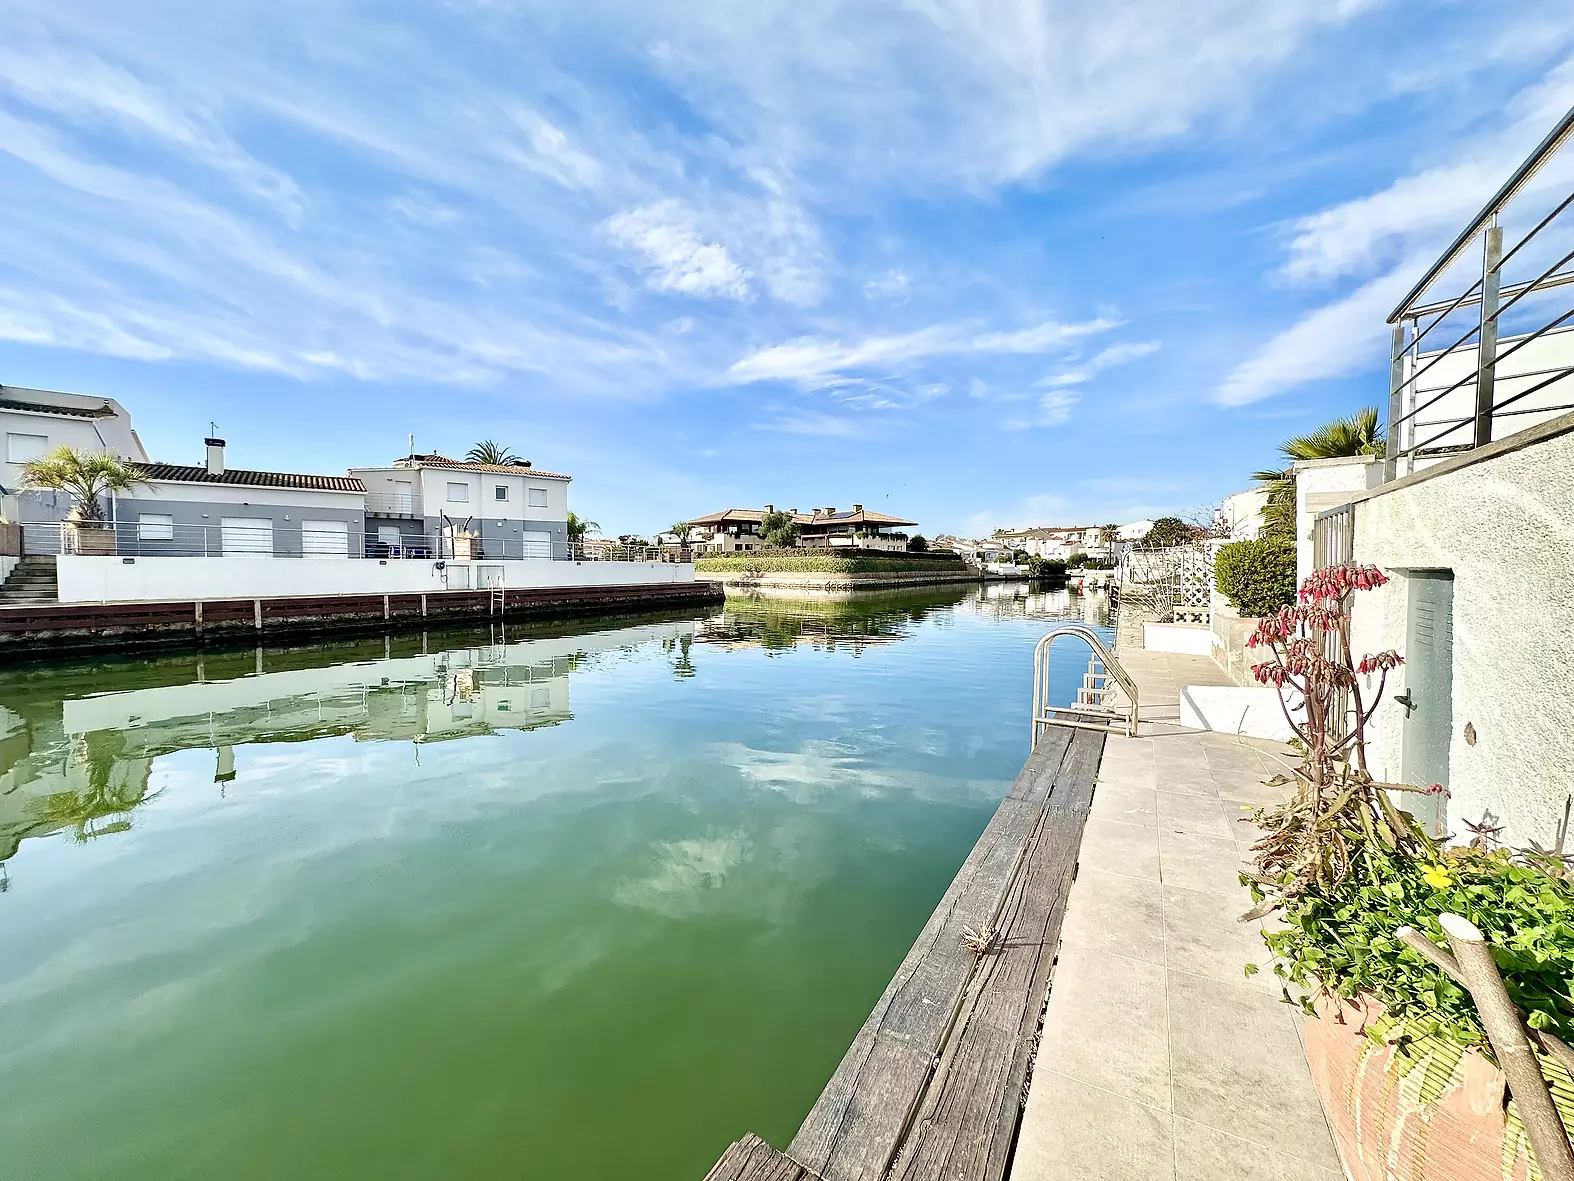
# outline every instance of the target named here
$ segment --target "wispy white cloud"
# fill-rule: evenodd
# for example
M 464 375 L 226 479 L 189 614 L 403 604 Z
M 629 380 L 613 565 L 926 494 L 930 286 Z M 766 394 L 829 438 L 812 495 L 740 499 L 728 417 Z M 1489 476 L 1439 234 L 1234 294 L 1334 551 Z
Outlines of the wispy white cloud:
M 1449 159 L 1396 180 L 1377 191 L 1294 221 L 1279 279 L 1294 283 L 1317 283 L 1356 278 L 1360 286 L 1302 315 L 1293 325 L 1273 335 L 1228 374 L 1214 395 L 1225 406 L 1247 405 L 1314 381 L 1348 376 L 1381 367 L 1386 361 L 1387 315 L 1445 247 L 1574 101 L 1574 62 L 1571 58 L 1516 96 L 1507 109 L 1508 121 L 1490 132 L 1450 146 Z M 1565 185 L 1574 172 L 1574 158 L 1565 152 L 1534 182 L 1538 190 Z M 1473 258 L 1455 265 L 1451 276 L 1480 264 Z
M 865 282 L 862 289 L 866 298 L 895 300 L 905 295 L 912 284 L 908 275 L 900 269 L 894 269 Z
M 1110 346 L 1083 363 L 1044 378 L 1038 384 L 1045 387 L 1063 387 L 1084 384 L 1103 371 L 1155 353 L 1162 347 L 1160 341 L 1148 341 L 1118 344 Z
M 715 297 L 742 300 L 750 296 L 749 272 L 733 260 L 725 246 L 701 237 L 695 213 L 674 199 L 618 214 L 607 221 L 607 230 L 615 241 L 643 256 L 647 284 L 653 290 L 702 297 Z
M 1117 327 L 1119 320 L 1099 318 L 1087 321 L 1071 323 L 1048 321 L 1013 332 L 981 332 L 960 324 L 939 324 L 905 334 L 871 337 L 849 344 L 820 337 L 803 337 L 757 351 L 735 362 L 727 371 L 727 378 L 740 384 L 777 380 L 795 382 L 810 388 L 821 387 L 846 379 L 846 375 L 875 368 L 899 366 L 918 360 L 942 356 L 1005 354 L 1027 355 L 1051 352 L 1081 338 Z

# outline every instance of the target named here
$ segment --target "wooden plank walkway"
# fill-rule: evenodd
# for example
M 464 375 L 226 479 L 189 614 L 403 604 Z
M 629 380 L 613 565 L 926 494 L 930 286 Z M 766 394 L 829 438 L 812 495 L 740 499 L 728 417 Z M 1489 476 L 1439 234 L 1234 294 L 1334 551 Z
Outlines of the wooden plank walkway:
M 1034 751 L 783 1156 L 752 1135 L 734 1145 L 722 1161 L 735 1171 L 710 1174 L 728 1181 L 885 1181 L 1001 1181 L 1007 1168 L 1024 1097 L 1027 1075 L 1105 735 L 1087 730 L 1051 729 Z M 980 958 L 965 945 L 964 931 L 995 931 L 990 951 Z

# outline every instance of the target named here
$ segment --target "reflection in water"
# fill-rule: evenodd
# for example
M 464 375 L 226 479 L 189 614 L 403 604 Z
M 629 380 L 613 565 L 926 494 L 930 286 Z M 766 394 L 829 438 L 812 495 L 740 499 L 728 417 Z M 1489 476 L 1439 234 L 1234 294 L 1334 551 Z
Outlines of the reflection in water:
M 154 758 L 180 750 L 212 749 L 217 784 L 235 779 L 234 747 L 254 743 L 293 743 L 346 735 L 358 741 L 434 742 L 559 724 L 571 718 L 568 676 L 587 658 L 652 642 L 687 653 L 695 625 L 684 620 L 594 635 L 510 641 L 500 628 L 486 644 L 394 656 L 392 637 L 375 645 L 388 653 L 380 659 L 344 661 L 342 646 L 271 653 L 264 650 L 198 661 L 195 680 L 136 686 L 171 669 L 124 664 L 91 678 L 98 683 L 127 684 L 78 697 L 12 696 L 0 685 L 0 732 L 0 863 L 14 855 L 22 839 L 68 830 L 80 841 L 130 829 L 130 811 L 149 797 L 149 777 Z M 241 658 L 250 666 L 243 675 L 225 678 Z M 270 667 L 276 654 L 284 668 Z
M 0 886 L 0 1060 L 6 1175 L 41 1181 L 223 1177 L 228 1181 L 370 1181 L 392 1177 L 693 1181 L 744 1127 L 785 1143 L 831 1073 L 1025 758 L 1033 644 L 1058 618 L 1100 618 L 1101 601 L 995 584 L 799 603 L 734 601 L 711 614 L 445 632 L 285 648 L 10 666 L 0 673 Z M 1081 674 L 1067 661 L 1061 690 L 1069 701 Z
M 570 719 L 569 677 L 581 662 L 604 652 L 657 642 L 678 678 L 694 677 L 693 644 L 780 652 L 800 645 L 852 652 L 904 640 L 923 619 L 942 609 L 1002 618 L 1080 619 L 1107 626 L 1111 613 L 1107 596 L 1047 591 L 1019 582 L 862 592 L 844 599 L 728 598 L 724 610 L 695 622 L 662 623 L 597 634 L 514 640 L 501 628 L 486 643 L 429 650 L 431 637 L 390 637 L 367 643 L 92 666 L 58 681 L 70 696 L 39 694 L 26 675 L 0 683 L 0 867 L 26 838 L 68 831 L 81 842 L 129 829 L 132 809 L 150 797 L 149 773 L 156 756 L 182 750 L 213 749 L 216 784 L 234 780 L 234 747 L 252 743 L 300 742 L 329 737 L 422 743 L 556 725 Z M 382 657 L 365 659 L 368 649 L 381 649 Z

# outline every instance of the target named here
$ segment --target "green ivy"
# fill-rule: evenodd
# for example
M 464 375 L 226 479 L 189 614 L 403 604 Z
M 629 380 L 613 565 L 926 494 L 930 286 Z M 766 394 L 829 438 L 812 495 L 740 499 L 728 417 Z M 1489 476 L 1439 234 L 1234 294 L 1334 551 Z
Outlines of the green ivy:
M 1446 912 L 1462 915 L 1479 927 L 1490 943 L 1510 994 L 1533 1027 L 1550 1030 L 1565 1041 L 1574 1040 L 1574 891 L 1554 859 L 1469 848 L 1449 850 L 1433 864 L 1364 844 L 1356 853 L 1357 868 L 1330 890 L 1311 888 L 1280 911 L 1284 925 L 1263 935 L 1276 960 L 1274 970 L 1287 985 L 1322 989 L 1349 999 L 1367 993 L 1382 1002 L 1390 1019 L 1405 1026 L 1406 1037 L 1437 1036 L 1462 1046 L 1489 1050 L 1474 1007 L 1466 991 L 1393 934 L 1406 925 L 1447 946 L 1436 916 Z M 1265 896 L 1260 886 L 1244 874 L 1242 879 L 1259 901 Z
M 1293 541 L 1264 539 L 1234 542 L 1220 547 L 1214 559 L 1215 585 L 1242 617 L 1257 618 L 1273 614 L 1283 607 L 1294 603 L 1296 598 L 1296 549 Z

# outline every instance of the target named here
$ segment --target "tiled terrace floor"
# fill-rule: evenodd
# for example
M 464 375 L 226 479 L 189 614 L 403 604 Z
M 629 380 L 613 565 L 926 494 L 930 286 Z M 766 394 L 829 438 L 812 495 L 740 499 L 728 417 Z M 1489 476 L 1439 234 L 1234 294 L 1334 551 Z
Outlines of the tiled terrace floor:
M 1122 649 L 1119 657 L 1139 683 L 1147 725 L 1141 738 L 1109 738 L 1087 827 L 1012 1174 L 1013 1181 L 1334 1181 L 1342 1175 L 1307 1069 L 1296 1012 L 1282 1002 L 1256 925 L 1236 921 L 1252 903 L 1236 878 L 1256 831 L 1239 819 L 1281 793 L 1262 785 L 1290 755 L 1278 744 L 1178 727 L 1178 690 L 1186 684 L 1230 683 L 1209 659 Z M 1254 978 L 1243 975 L 1247 961 L 1264 966 Z

